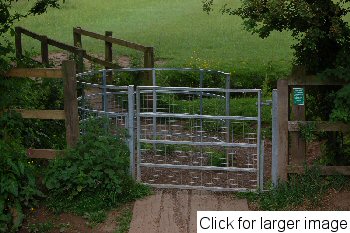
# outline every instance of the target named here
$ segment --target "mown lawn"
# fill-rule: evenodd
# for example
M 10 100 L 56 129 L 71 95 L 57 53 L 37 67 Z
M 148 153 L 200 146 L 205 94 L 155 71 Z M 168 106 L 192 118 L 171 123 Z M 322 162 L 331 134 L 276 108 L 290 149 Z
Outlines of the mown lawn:
M 234 72 L 239 76 L 250 78 L 267 75 L 272 72 L 278 75 L 285 75 L 290 71 L 292 55 L 290 47 L 292 40 L 289 33 L 274 33 L 267 39 L 261 39 L 257 36 L 245 31 L 239 17 L 224 15 L 216 11 L 208 15 L 202 11 L 202 4 L 200 0 L 127 0 L 123 1 L 107 0 L 100 1 L 90 0 L 66 0 L 61 9 L 50 9 L 47 14 L 22 20 L 18 25 L 23 26 L 32 31 L 43 34 L 61 41 L 73 43 L 72 28 L 77 26 L 100 33 L 109 30 L 116 36 L 128 40 L 156 47 L 156 58 L 166 62 L 161 65 L 170 67 L 183 66 L 200 66 L 206 68 L 219 69 Z M 97 54 L 104 54 L 103 42 L 84 38 L 82 43 L 87 50 Z M 24 37 L 26 50 L 34 47 L 36 51 L 40 51 L 39 42 Z M 116 46 L 114 53 L 120 55 L 134 53 Z M 20 10 L 28 6 L 27 1 L 19 1 L 15 7 Z M 234 4 L 239 4 L 240 0 L 236 0 Z

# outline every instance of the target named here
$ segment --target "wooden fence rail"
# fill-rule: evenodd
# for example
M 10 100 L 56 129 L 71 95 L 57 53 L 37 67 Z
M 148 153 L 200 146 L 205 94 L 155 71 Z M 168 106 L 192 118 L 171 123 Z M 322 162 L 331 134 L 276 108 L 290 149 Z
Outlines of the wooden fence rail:
M 299 135 L 300 128 L 304 125 L 311 124 L 315 125 L 314 131 L 331 131 L 350 132 L 350 125 L 339 122 L 313 121 L 314 122 L 305 121 L 305 104 L 298 105 L 294 103 L 290 103 L 291 98 L 290 97 L 296 90 L 292 88 L 303 88 L 305 91 L 305 86 L 338 85 L 345 85 L 346 83 L 337 81 L 320 79 L 315 76 L 307 76 L 303 74 L 297 73 L 291 76 L 288 80 L 279 80 L 277 84 L 278 96 L 278 136 L 279 140 L 278 151 L 278 169 L 279 179 L 283 181 L 287 180 L 289 173 L 300 173 L 304 172 L 304 166 L 306 159 L 306 141 Z M 321 166 L 321 172 L 326 175 L 337 174 L 350 175 L 350 166 Z
M 76 55 L 77 59 L 77 65 L 76 69 L 79 73 L 84 71 L 83 70 L 83 59 L 84 55 L 86 52 L 80 48 L 64 43 L 58 41 L 47 37 L 48 36 L 40 35 L 38 34 L 30 31 L 22 27 L 15 27 L 15 37 L 16 57 L 20 59 L 23 55 L 22 39 L 22 35 L 26 35 L 27 36 L 40 41 L 41 45 L 41 55 L 42 63 L 46 65 L 50 64 L 49 63 L 49 59 L 48 46 L 50 45 L 58 48 L 72 53 Z
M 61 120 L 65 120 L 67 147 L 73 147 L 76 145 L 79 135 L 78 101 L 77 99 L 76 84 L 76 66 L 74 61 L 63 61 L 61 69 L 37 69 L 15 68 L 11 70 L 5 75 L 6 77 L 21 78 L 54 78 L 63 79 L 64 89 L 64 110 L 53 110 L 13 109 L 21 114 L 23 118 L 32 119 Z M 32 158 L 41 158 L 52 159 L 57 155 L 59 151 L 50 149 L 28 149 L 28 156 Z
M 106 69 L 110 68 L 114 68 L 112 61 L 112 48 L 113 44 L 114 44 L 132 49 L 140 51 L 144 53 L 144 68 L 154 68 L 154 48 L 152 47 L 142 45 L 132 42 L 112 37 L 112 31 L 106 31 L 104 35 L 85 30 L 79 27 L 73 28 L 73 29 L 74 46 L 77 47 L 83 48 L 82 40 L 82 36 L 85 36 L 104 41 L 105 43 L 105 60 L 101 60 L 101 59 L 90 56 L 85 53 L 84 58 L 87 58 L 88 60 L 92 60 L 99 64 L 104 65 Z M 152 84 L 152 72 L 146 72 L 146 79 L 145 84 Z
M 49 63 L 49 52 L 48 45 L 53 46 L 72 53 L 76 56 L 77 64 L 77 68 L 78 73 L 83 72 L 83 60 L 84 58 L 95 63 L 99 64 L 103 66 L 107 69 L 114 68 L 120 68 L 118 64 L 113 63 L 112 48 L 113 44 L 125 47 L 143 52 L 144 56 L 144 68 L 154 68 L 154 48 L 152 47 L 145 46 L 132 42 L 112 37 L 112 32 L 106 30 L 105 35 L 99 34 L 82 29 L 79 27 L 73 28 L 73 32 L 74 46 L 49 38 L 46 36 L 37 34 L 22 27 L 15 27 L 15 35 L 16 57 L 20 59 L 23 55 L 22 40 L 22 35 L 25 35 L 40 41 L 41 45 L 41 58 L 43 64 L 48 65 Z M 82 35 L 85 36 L 104 41 L 105 43 L 105 60 L 101 59 L 88 54 L 82 47 Z M 152 72 L 146 72 L 146 79 L 144 84 L 152 84 Z

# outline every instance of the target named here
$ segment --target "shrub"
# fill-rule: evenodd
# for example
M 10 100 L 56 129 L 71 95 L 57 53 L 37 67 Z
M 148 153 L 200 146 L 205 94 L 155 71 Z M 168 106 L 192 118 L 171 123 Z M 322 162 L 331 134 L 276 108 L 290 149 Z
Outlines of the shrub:
M 15 141 L 6 141 L 0 138 L 0 207 L 0 232 L 16 231 L 21 224 L 24 216 L 23 211 L 23 207 L 30 207 L 36 203 L 36 198 L 37 198 L 43 195 L 37 188 L 34 173 L 34 169 L 33 164 L 29 161 L 27 156 L 23 147 Z
M 84 134 L 80 136 L 77 146 L 73 149 L 66 150 L 62 156 L 58 157 L 50 163 L 44 179 L 44 183 L 49 191 L 50 195 L 49 202 L 49 206 L 58 211 L 64 210 L 84 215 L 89 211 L 89 216 L 102 209 L 107 209 L 116 205 L 121 202 L 133 200 L 149 193 L 149 189 L 141 185 L 136 184 L 129 174 L 129 152 L 123 137 L 115 136 L 114 132 L 107 119 L 92 119 L 87 120 L 83 127 Z
M 113 191 L 120 190 L 122 181 L 128 177 L 128 150 L 123 140 L 114 136 L 108 127 L 104 127 L 105 121 L 94 119 L 90 119 L 88 123 L 85 125 L 84 134 L 81 136 L 76 148 L 67 150 L 63 156 L 56 159 L 49 166 L 48 171 L 44 180 L 46 186 L 54 195 L 64 195 L 69 198 L 73 198 L 81 192 L 93 192 L 97 189 L 102 189 L 108 191 Z

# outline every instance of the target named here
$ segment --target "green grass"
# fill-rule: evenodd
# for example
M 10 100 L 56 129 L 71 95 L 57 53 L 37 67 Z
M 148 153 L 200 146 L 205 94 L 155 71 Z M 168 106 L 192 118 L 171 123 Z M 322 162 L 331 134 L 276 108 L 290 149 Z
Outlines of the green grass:
M 290 210 L 298 206 L 306 204 L 307 206 L 314 207 L 319 206 L 320 202 L 329 189 L 340 190 L 344 188 L 348 188 L 349 180 L 347 177 L 339 175 L 326 177 L 322 176 L 318 167 L 306 167 L 305 174 L 301 175 L 292 175 L 287 182 L 281 182 L 277 188 L 272 188 L 265 192 L 257 193 L 240 193 L 236 195 L 245 198 L 252 202 L 256 202 L 260 210 L 267 210 L 271 211 L 282 210 Z
M 202 11 L 202 4 L 200 0 L 190 0 L 186 1 L 178 0 L 130 0 L 124 1 L 106 0 L 97 2 L 92 0 L 69 0 L 59 9 L 50 9 L 46 14 L 22 20 L 18 25 L 38 33 L 47 35 L 58 40 L 72 44 L 73 39 L 72 30 L 73 26 L 80 26 L 85 29 L 101 33 L 107 30 L 112 31 L 114 36 L 146 45 L 155 46 L 156 58 L 167 61 L 163 66 L 175 67 L 182 66 L 198 66 L 235 72 L 236 75 L 253 78 L 257 76 L 265 76 L 273 70 L 277 75 L 282 76 L 289 72 L 291 66 L 292 52 L 290 48 L 292 41 L 289 33 L 276 32 L 266 39 L 261 39 L 257 36 L 245 31 L 242 25 L 242 21 L 239 17 L 224 15 L 216 11 L 208 15 Z M 104 42 L 83 37 L 83 45 L 88 51 L 98 54 L 104 54 Z M 39 42 L 24 37 L 24 48 L 29 49 L 34 47 L 36 51 L 40 51 Z M 130 54 L 134 52 L 115 46 L 114 54 Z M 16 5 L 17 9 L 22 10 L 28 8 L 28 1 L 20 1 Z M 238 0 L 233 4 L 238 5 Z
M 116 229 L 115 233 L 127 233 L 129 231 L 130 225 L 132 218 L 132 210 L 128 209 L 125 209 L 117 219 L 118 225 L 117 229 Z

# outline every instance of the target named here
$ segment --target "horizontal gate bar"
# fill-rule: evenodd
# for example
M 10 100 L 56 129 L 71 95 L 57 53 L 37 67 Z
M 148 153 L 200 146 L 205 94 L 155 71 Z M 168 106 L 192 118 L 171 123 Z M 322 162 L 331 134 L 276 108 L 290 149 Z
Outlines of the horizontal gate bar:
M 140 139 L 139 142 L 147 143 L 166 144 L 174 144 L 183 145 L 202 146 L 214 146 L 233 147 L 252 148 L 257 147 L 257 144 L 243 143 L 236 143 L 216 142 L 202 142 L 184 141 L 180 141 L 160 140 L 154 140 L 144 139 Z
M 160 168 L 183 169 L 181 170 L 196 170 L 215 171 L 223 171 L 242 172 L 252 172 L 252 173 L 257 171 L 257 169 L 253 168 L 248 168 L 230 167 L 226 167 L 206 166 L 195 166 L 183 165 L 163 164 L 145 163 L 141 163 L 139 164 L 143 167 Z
M 177 118 L 194 119 L 204 119 L 223 120 L 242 120 L 253 121 L 257 121 L 258 119 L 257 117 L 253 117 L 235 116 L 214 116 L 210 115 L 188 114 L 177 114 L 161 113 L 157 113 L 145 112 L 138 115 L 141 117 L 164 117 L 162 118 L 171 117 Z
M 120 117 L 127 117 L 128 115 L 128 113 L 122 113 L 110 112 L 99 110 L 88 109 L 86 108 L 78 107 L 78 109 L 83 111 L 91 113 L 95 113 L 103 115 L 113 116 Z
M 214 88 L 201 88 L 181 87 L 169 87 L 151 86 L 138 86 L 136 90 L 142 92 L 140 93 L 154 92 L 152 91 L 160 92 L 164 91 L 166 92 L 170 90 L 187 91 L 201 92 L 206 91 L 216 92 L 220 92 L 227 93 L 225 92 L 234 93 L 257 93 L 261 91 L 261 89 L 234 89 Z
M 201 186 L 182 185 L 163 184 L 156 184 L 144 183 L 144 184 L 155 188 L 159 188 L 178 189 L 189 189 L 193 190 L 193 189 L 197 190 L 212 191 L 216 191 L 223 192 L 221 191 L 233 192 L 231 191 L 240 192 L 244 192 L 251 191 L 249 192 L 254 192 L 258 191 L 256 189 L 240 188 L 227 188 L 219 187 Z

